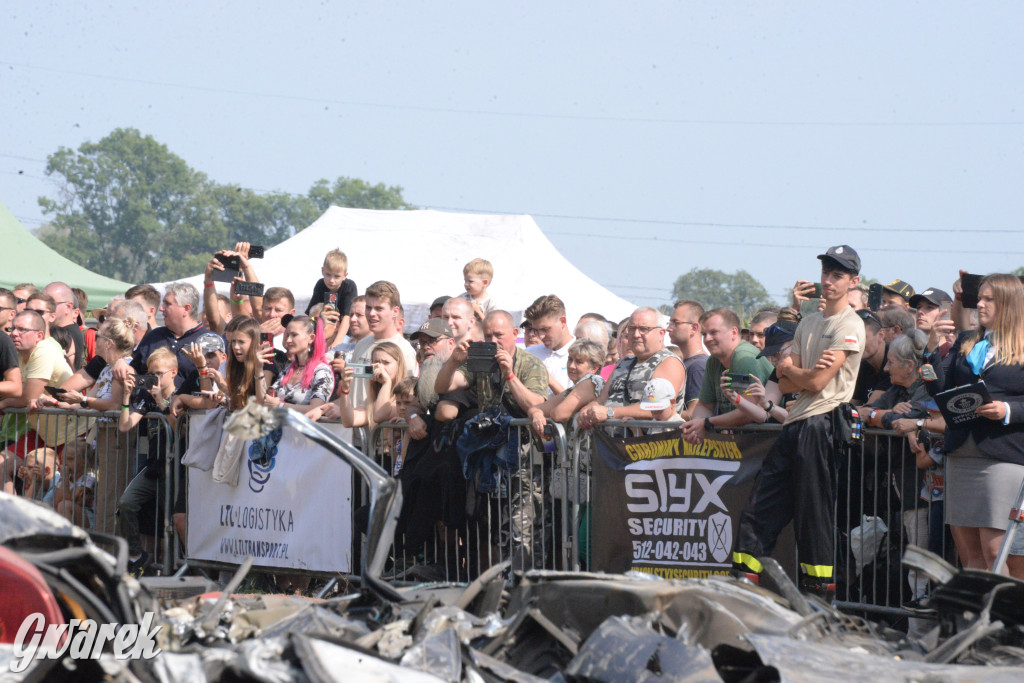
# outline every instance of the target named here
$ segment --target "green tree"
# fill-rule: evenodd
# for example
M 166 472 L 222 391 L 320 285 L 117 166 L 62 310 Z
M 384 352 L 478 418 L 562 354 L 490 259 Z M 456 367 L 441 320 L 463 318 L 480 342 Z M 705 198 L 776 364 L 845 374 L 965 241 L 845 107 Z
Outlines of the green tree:
M 134 129 L 117 129 L 97 143 L 85 142 L 76 150 L 62 148 L 49 157 L 46 172 L 58 180 L 58 199 L 39 197 L 41 208 L 53 218 L 37 232 L 38 237 L 63 255 L 96 272 L 130 282 L 163 281 L 200 273 L 211 253 L 244 241 L 271 247 L 287 239 L 314 222 L 329 206 L 378 209 L 410 209 L 399 186 L 371 185 L 360 179 L 341 177 L 334 181 L 318 180 L 305 196 L 276 192 L 262 194 L 234 185 L 219 185 L 194 169 L 162 144 Z
M 344 207 L 386 210 L 409 209 L 416 208 L 404 201 L 402 194 L 403 188 L 399 186 L 387 186 L 382 183 L 371 185 L 360 179 L 340 177 L 332 184 L 326 179 L 319 179 L 309 190 L 308 197 L 317 213 L 314 219 L 333 205 Z
M 146 282 L 167 279 L 170 263 L 183 254 L 195 253 L 196 242 L 215 242 L 223 236 L 210 203 L 202 197 L 208 181 L 204 175 L 195 171 L 164 145 L 134 129 L 118 129 L 97 143 L 84 142 L 77 151 L 63 147 L 48 158 L 46 173 L 58 179 L 59 199 L 39 198 L 44 213 L 55 216 L 39 237 L 60 253 L 97 272 L 130 282 Z
M 742 319 L 747 319 L 757 308 L 774 304 L 763 284 L 743 269 L 731 274 L 715 269 L 696 268 L 678 277 L 673 287 L 673 295 L 676 300 L 687 299 L 698 301 L 707 309 L 722 307 L 730 308 Z

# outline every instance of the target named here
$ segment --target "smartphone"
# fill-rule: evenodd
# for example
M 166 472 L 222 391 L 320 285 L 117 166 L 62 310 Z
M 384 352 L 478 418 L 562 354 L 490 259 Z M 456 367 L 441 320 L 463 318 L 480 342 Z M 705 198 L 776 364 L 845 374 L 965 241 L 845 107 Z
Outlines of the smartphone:
M 876 313 L 882 306 L 882 299 L 883 285 L 876 283 L 869 286 L 868 303 L 868 309 Z
M 822 295 L 822 287 L 821 283 L 817 282 L 814 285 L 814 293 L 813 298 L 821 299 Z
M 64 389 L 59 387 L 44 386 L 44 389 L 47 393 L 56 398 L 60 398 L 68 391 Z
M 468 351 L 467 362 L 467 369 L 472 373 L 491 373 L 498 371 L 498 364 L 495 355 L 497 351 L 497 344 L 494 342 L 470 342 Z
M 348 363 L 347 366 L 354 369 L 352 376 L 354 378 L 362 378 L 371 379 L 373 376 L 373 365 L 370 363 Z
M 249 251 L 248 258 L 257 258 L 261 259 L 264 258 L 265 248 L 264 246 L 256 245 L 250 245 Z
M 221 254 L 215 254 L 215 258 L 224 266 L 224 270 L 214 270 L 211 277 L 214 281 L 230 283 L 240 274 L 240 256 L 228 256 Z
M 261 344 L 266 343 L 273 344 L 273 335 L 270 333 L 260 332 L 260 338 Z
M 961 297 L 962 307 L 968 309 L 976 309 L 978 301 L 978 291 L 984 276 L 974 274 L 964 273 L 961 277 L 962 292 Z
M 338 293 L 329 291 L 324 293 L 323 297 L 322 302 L 325 306 L 330 306 L 337 310 Z
M 943 319 L 950 319 L 951 315 L 951 310 L 952 302 L 945 301 L 940 303 L 939 307 L 940 311 L 939 317 Z
M 258 282 L 237 281 L 235 284 L 235 292 L 239 297 L 244 296 L 263 296 L 265 284 L 264 283 Z
M 735 392 L 742 392 L 749 388 L 753 383 L 750 373 L 741 373 L 725 372 L 724 375 L 727 379 L 730 386 Z

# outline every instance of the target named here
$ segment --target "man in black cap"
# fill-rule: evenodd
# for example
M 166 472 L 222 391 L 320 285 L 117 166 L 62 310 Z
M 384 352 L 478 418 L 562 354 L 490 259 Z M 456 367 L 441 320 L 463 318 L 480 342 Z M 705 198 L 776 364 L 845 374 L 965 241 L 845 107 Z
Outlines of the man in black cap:
M 440 296 L 433 301 L 429 309 L 429 318 L 441 318 L 444 304 L 452 297 L 448 296 Z
M 920 293 L 910 297 L 910 306 L 916 310 L 915 323 L 917 328 L 931 335 L 935 321 L 942 317 L 949 318 L 952 301 L 952 297 L 944 291 L 937 288 L 930 287 Z M 951 347 L 951 342 L 943 340 L 939 342 L 940 357 L 944 359 Z
M 882 306 L 891 304 L 900 305 L 906 307 L 911 307 L 910 299 L 915 295 L 913 287 L 909 284 L 901 280 L 897 279 L 882 287 Z
M 822 263 L 821 285 L 824 310 L 803 317 L 793 337 L 791 356 L 782 358 L 776 368 L 781 393 L 799 392 L 796 400 L 789 407 L 783 430 L 765 459 L 740 522 L 733 558 L 735 571 L 758 581 L 762 566 L 759 558 L 770 555 L 783 528 L 792 520 L 797 542 L 801 589 L 830 601 L 834 595 L 834 551 L 836 452 L 836 427 L 842 418 L 840 405 L 851 399 L 865 342 L 864 324 L 848 303 L 848 291 L 859 284 L 860 260 L 854 248 L 841 244 L 818 256 Z

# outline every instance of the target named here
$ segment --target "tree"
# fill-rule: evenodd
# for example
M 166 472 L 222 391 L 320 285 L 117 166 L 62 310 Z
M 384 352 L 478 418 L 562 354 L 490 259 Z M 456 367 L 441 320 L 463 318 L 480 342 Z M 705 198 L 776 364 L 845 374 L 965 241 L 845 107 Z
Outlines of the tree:
M 145 282 L 165 279 L 167 264 L 176 255 L 189 253 L 197 236 L 203 241 L 219 238 L 221 234 L 210 234 L 212 214 L 210 204 L 201 198 L 207 179 L 150 136 L 143 136 L 135 129 L 118 129 L 97 143 L 83 142 L 78 151 L 62 148 L 48 158 L 46 174 L 59 176 L 58 200 L 40 197 L 39 203 L 45 214 L 55 214 L 53 219 L 39 237 L 51 247 L 89 269 L 130 282 Z
M 687 273 L 678 277 L 673 287 L 673 295 L 676 300 L 688 299 L 700 302 L 705 309 L 724 307 L 732 309 L 741 319 L 745 319 L 760 307 L 774 304 L 765 287 L 744 269 L 731 274 L 719 270 L 694 268 Z
M 234 185 L 219 185 L 194 169 L 162 144 L 134 129 L 117 129 L 97 143 L 85 142 L 75 151 L 64 147 L 48 158 L 46 174 L 58 177 L 58 200 L 40 196 L 40 206 L 54 218 L 37 232 L 38 237 L 64 256 L 96 272 L 133 283 L 171 280 L 201 272 L 211 253 L 243 241 L 273 247 L 311 224 L 332 204 L 346 207 L 380 209 L 409 209 L 399 186 L 371 185 L 360 179 L 340 177 L 333 182 L 318 179 L 307 196 L 276 192 L 262 194 Z
M 317 211 L 317 217 L 333 205 L 344 207 L 385 210 L 408 209 L 415 208 L 402 198 L 403 187 L 397 186 L 386 186 L 382 183 L 371 185 L 360 179 L 340 177 L 331 185 L 327 179 L 319 179 L 309 190 L 308 197 Z

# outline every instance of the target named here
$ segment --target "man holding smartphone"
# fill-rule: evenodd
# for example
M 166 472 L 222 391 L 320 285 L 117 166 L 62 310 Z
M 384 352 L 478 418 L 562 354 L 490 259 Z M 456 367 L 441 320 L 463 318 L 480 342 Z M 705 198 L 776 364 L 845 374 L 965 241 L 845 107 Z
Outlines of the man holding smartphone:
M 734 571 L 757 581 L 763 567 L 758 558 L 770 555 L 783 528 L 792 520 L 797 541 L 801 589 L 830 601 L 834 595 L 835 482 L 837 462 L 837 429 L 842 418 L 840 405 L 851 400 L 865 342 L 865 324 L 848 303 L 848 292 L 859 284 L 860 259 L 855 250 L 847 245 L 839 245 L 818 256 L 822 263 L 822 295 L 824 310 L 804 317 L 795 331 L 791 355 L 783 359 L 776 368 L 782 393 L 798 392 L 797 400 L 792 403 L 781 434 L 765 458 L 742 516 L 733 555 Z

